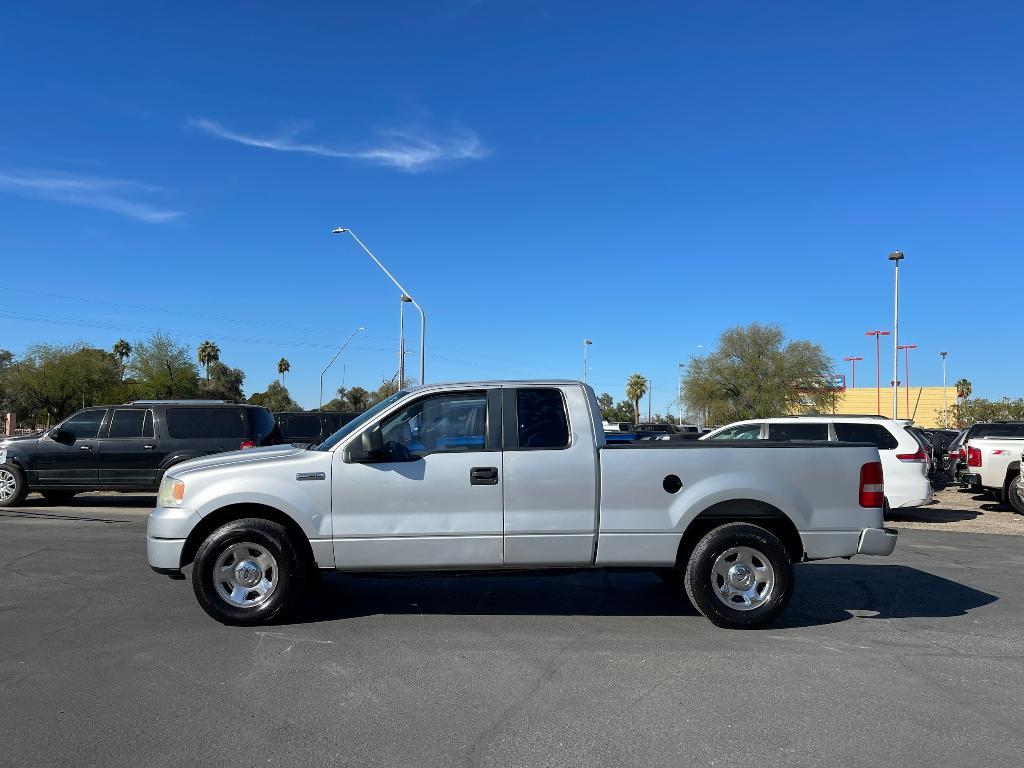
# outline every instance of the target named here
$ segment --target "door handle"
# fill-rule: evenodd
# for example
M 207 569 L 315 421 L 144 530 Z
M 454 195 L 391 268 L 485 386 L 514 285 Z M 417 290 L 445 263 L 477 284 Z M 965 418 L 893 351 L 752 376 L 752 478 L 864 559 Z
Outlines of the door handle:
M 473 467 L 470 471 L 470 481 L 471 485 L 498 485 L 498 471 L 497 467 Z
M 86 445 L 82 445 L 84 446 L 79 446 L 79 449 L 83 451 L 91 451 L 93 447 Z
M 154 449 L 155 446 L 150 444 L 147 444 L 143 446 L 143 448 L 149 450 Z

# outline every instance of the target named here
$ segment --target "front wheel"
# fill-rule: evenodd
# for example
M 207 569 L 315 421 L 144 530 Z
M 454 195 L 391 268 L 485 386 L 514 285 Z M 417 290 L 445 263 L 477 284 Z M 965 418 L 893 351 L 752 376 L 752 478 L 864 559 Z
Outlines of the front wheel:
M 730 523 L 715 528 L 702 538 L 693 551 L 686 566 L 684 581 L 687 594 L 694 606 L 715 625 L 725 628 L 759 628 L 771 623 L 782 613 L 792 596 L 794 585 L 791 559 L 782 542 L 771 532 L 759 526 L 746 523 Z
M 24 475 L 18 467 L 9 463 L 0 465 L 0 507 L 15 507 L 23 501 L 28 491 Z
M 201 606 L 212 617 L 226 624 L 251 625 L 268 623 L 286 613 L 301 596 L 305 587 L 308 565 L 296 547 L 287 529 L 277 523 L 263 519 L 252 518 L 234 521 L 217 529 L 204 540 L 196 553 L 192 575 L 193 590 Z

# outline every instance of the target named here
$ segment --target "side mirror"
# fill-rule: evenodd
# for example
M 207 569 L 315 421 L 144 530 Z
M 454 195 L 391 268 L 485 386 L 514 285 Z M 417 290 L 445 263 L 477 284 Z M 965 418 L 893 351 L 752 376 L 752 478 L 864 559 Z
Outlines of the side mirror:
M 346 453 L 346 460 L 352 463 L 367 463 L 380 459 L 383 453 L 383 444 L 380 426 L 376 425 L 361 435 L 358 448 L 350 448 Z
M 58 427 L 54 427 L 48 434 L 55 441 L 62 443 L 70 444 L 73 440 L 73 435 Z

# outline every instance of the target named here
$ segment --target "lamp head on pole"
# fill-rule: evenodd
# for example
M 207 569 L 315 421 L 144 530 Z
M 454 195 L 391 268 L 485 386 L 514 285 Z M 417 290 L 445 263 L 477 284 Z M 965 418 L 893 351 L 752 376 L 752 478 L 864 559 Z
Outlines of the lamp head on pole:
M 902 251 L 897 250 L 889 254 L 888 257 L 889 260 L 897 262 L 904 259 L 904 255 Z
M 342 234 L 348 231 L 348 229 L 343 227 L 338 227 L 333 230 L 332 229 L 332 234 Z
M 943 359 L 944 361 L 948 354 L 948 352 L 944 351 L 943 351 L 939 353 Z
M 584 345 L 588 346 L 593 344 L 592 340 L 588 339 L 584 339 Z
M 411 297 L 407 295 L 403 294 L 399 300 L 403 303 L 410 303 L 413 301 Z

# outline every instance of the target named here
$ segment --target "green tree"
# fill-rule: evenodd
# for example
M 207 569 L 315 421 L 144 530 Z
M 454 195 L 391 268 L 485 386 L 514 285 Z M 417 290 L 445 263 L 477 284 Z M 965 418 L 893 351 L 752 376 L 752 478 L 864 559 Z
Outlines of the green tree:
M 279 374 L 279 380 L 282 385 L 284 384 L 284 374 L 290 371 L 291 367 L 289 361 L 283 357 L 279 361 L 277 365 L 277 369 Z
M 138 397 L 157 399 L 178 399 L 195 397 L 199 387 L 199 373 L 188 348 L 173 341 L 169 336 L 159 332 L 145 340 L 137 340 L 134 346 L 134 352 L 128 367 L 132 388 Z
M 628 400 L 624 400 L 614 403 L 612 396 L 607 393 L 602 393 L 598 399 L 601 411 L 602 420 L 609 422 L 622 422 L 633 421 L 633 405 Z
M 640 416 L 639 403 L 648 390 L 648 383 L 645 377 L 638 373 L 634 373 L 628 379 L 626 385 L 626 394 L 633 406 L 633 420 L 634 424 L 639 423 Z
M 204 367 L 207 381 L 210 377 L 210 365 L 220 360 L 220 349 L 216 344 L 209 340 L 205 340 L 198 348 L 197 353 L 197 358 L 200 365 Z
M 120 366 L 112 353 L 80 344 L 65 346 L 41 344 L 29 347 L 21 360 L 10 365 L 4 373 L 8 396 L 22 413 L 45 415 L 49 420 L 58 421 L 84 405 L 103 404 L 120 401 Z
M 739 420 L 827 410 L 834 399 L 832 383 L 833 367 L 821 346 L 802 340 L 787 342 L 780 327 L 772 325 L 752 324 L 727 330 L 720 337 L 717 350 L 706 356 L 692 358 L 684 384 L 684 400 L 690 412 L 705 413 L 707 423 L 723 424 Z
M 326 404 L 323 410 L 361 411 L 366 410 L 374 404 L 374 394 L 359 386 L 348 389 L 340 386 L 337 392 L 337 397 L 327 405 L 334 406 L 329 408 Z
M 11 351 L 4 349 L 0 349 L 0 413 L 7 412 L 15 407 L 14 399 L 7 376 L 8 372 L 14 363 L 15 357 Z
M 253 393 L 248 399 L 249 403 L 262 406 L 274 412 L 291 411 L 303 411 L 302 407 L 292 399 L 286 387 L 276 380 L 269 384 L 264 392 Z
M 112 351 L 114 355 L 118 359 L 122 380 L 124 376 L 125 364 L 125 360 L 132 354 L 132 347 L 129 342 L 122 338 L 117 341 L 114 345 Z
M 222 362 L 218 360 L 210 363 L 207 372 L 207 380 L 199 382 L 199 394 L 204 398 L 224 400 L 230 402 L 243 402 L 245 398 L 242 388 L 245 376 L 244 372 L 237 368 L 231 368 Z
M 948 408 L 942 415 L 945 423 L 955 425 L 959 428 L 964 428 L 978 422 L 1001 421 L 1019 421 L 1024 420 L 1024 398 L 1012 399 L 1008 398 L 998 401 L 993 401 L 983 398 L 964 399 Z

